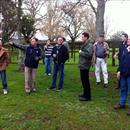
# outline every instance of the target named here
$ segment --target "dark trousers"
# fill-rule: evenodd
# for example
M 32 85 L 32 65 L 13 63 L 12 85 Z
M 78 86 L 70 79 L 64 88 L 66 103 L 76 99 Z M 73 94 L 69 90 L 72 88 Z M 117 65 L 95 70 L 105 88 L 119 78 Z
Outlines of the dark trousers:
M 120 88 L 121 80 L 119 77 L 118 82 L 118 88 Z
M 56 86 L 57 73 L 59 72 L 59 81 L 58 88 L 61 89 L 62 89 L 63 85 L 64 75 L 64 64 L 58 64 L 54 63 L 53 75 L 52 79 L 53 78 L 52 84 L 52 88 L 55 88 Z
M 90 100 L 91 98 L 91 92 L 90 88 L 89 75 L 89 70 L 85 69 L 87 70 L 80 70 L 80 74 L 83 88 L 83 97 L 84 97 Z

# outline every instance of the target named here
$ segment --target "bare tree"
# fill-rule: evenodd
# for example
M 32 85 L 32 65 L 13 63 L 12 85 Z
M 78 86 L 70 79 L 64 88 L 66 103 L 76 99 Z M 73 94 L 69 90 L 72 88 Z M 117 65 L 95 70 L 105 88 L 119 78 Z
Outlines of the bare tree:
M 44 18 L 44 14 L 40 13 L 43 12 L 42 10 L 47 7 L 44 7 L 45 3 L 49 0 L 23 0 L 23 4 L 22 9 L 25 15 L 28 15 L 32 17 L 33 20 L 34 18 L 35 22 L 34 26 L 37 30 L 37 27 L 40 23 L 42 18 L 43 19 Z
M 92 40 L 96 40 L 96 24 L 95 23 L 96 19 L 94 14 L 92 10 L 90 9 L 92 8 L 85 7 L 85 8 L 82 13 L 84 19 L 83 26 L 83 30 L 89 32 L 90 35 Z
M 44 16 L 41 21 L 41 23 L 39 27 L 39 30 L 45 34 L 50 38 L 48 39 L 53 39 L 54 37 L 58 35 L 62 35 L 63 31 L 63 29 L 58 25 L 60 25 L 60 21 L 61 19 L 62 13 L 59 8 L 58 9 L 60 2 L 59 4 L 59 0 L 50 0 L 46 1 L 46 6 L 47 10 Z
M 17 19 L 16 14 L 17 16 L 17 10 L 16 3 L 10 0 L 1 0 L 0 3 L 0 11 L 3 17 L 3 18 L 0 24 L 1 24 L 2 34 L 2 38 L 3 42 L 8 42 L 6 41 L 10 40 L 10 37 L 13 32 L 16 31 L 17 23 Z
M 100 34 L 104 34 L 104 20 L 105 6 L 107 0 L 74 0 L 76 1 L 75 6 L 73 6 L 70 10 L 70 11 L 74 8 L 76 8 L 74 7 L 78 5 L 78 4 L 82 5 L 86 5 L 91 7 L 96 17 L 96 22 L 95 20 L 96 26 L 96 36 L 97 38 Z M 96 5 L 96 7 L 94 6 Z M 96 4 L 95 3 L 96 1 Z
M 25 14 L 28 14 L 34 18 L 36 18 L 36 15 L 42 16 L 40 13 L 40 11 L 42 8 L 45 2 L 45 0 L 23 0 L 23 6 L 24 4 L 23 8 L 23 12 L 24 10 Z
M 75 48 L 75 44 L 74 44 L 77 37 L 81 34 L 82 30 L 82 22 L 83 24 L 82 17 L 82 9 L 78 6 L 77 6 L 74 8 L 72 10 L 72 7 L 74 7 L 75 3 L 68 1 L 70 2 L 67 2 L 63 5 L 62 6 L 63 16 L 60 23 L 61 23 L 61 25 L 64 29 L 66 33 L 67 33 L 71 40 L 71 58 L 73 58 L 73 56 Z

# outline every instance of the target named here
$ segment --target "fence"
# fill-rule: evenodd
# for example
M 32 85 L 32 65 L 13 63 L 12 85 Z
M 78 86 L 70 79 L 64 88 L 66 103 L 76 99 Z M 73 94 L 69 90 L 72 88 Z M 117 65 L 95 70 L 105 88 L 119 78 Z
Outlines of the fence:
M 76 42 L 74 46 L 73 45 L 73 49 L 70 42 L 69 44 L 70 46 L 70 52 L 69 53 L 70 57 L 68 61 L 66 62 L 69 64 L 77 64 L 78 62 L 79 52 L 78 54 L 80 47 L 81 49 L 81 47 L 83 43 L 81 42 Z M 7 48 L 8 48 L 10 57 L 10 62 L 13 63 L 18 63 L 18 49 L 15 48 L 8 45 L 4 46 Z M 114 55 L 117 51 L 116 46 L 118 45 L 115 46 L 114 44 L 110 43 L 109 44 L 111 48 L 110 49 L 110 54 L 109 59 L 111 59 L 111 65 L 114 66 L 116 65 L 116 62 L 114 58 L 113 57 Z M 43 50 L 45 43 L 44 44 L 40 44 L 41 49 Z M 54 44 L 56 43 L 51 43 Z

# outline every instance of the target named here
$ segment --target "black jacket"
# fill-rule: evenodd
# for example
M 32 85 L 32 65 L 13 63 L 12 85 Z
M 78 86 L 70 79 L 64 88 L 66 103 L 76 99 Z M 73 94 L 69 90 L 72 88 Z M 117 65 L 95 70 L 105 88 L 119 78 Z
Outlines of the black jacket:
M 69 60 L 69 53 L 67 49 L 64 45 L 60 45 L 56 44 L 53 49 L 52 54 L 52 56 L 55 64 L 56 63 L 60 64 L 63 63 L 64 64 L 65 63 L 68 58 Z

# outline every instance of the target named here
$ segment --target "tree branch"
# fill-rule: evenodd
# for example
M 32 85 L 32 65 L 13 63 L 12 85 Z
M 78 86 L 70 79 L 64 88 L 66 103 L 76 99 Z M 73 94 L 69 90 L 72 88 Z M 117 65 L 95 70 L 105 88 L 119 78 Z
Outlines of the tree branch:
M 70 9 L 66 12 L 65 13 L 67 14 L 71 12 L 81 1 L 82 0 L 79 0 L 74 4 L 73 5 L 71 8 L 72 9 Z
M 89 3 L 92 9 L 95 14 L 96 16 L 97 14 L 97 13 L 96 9 L 93 5 L 91 1 L 92 0 L 88 0 Z

